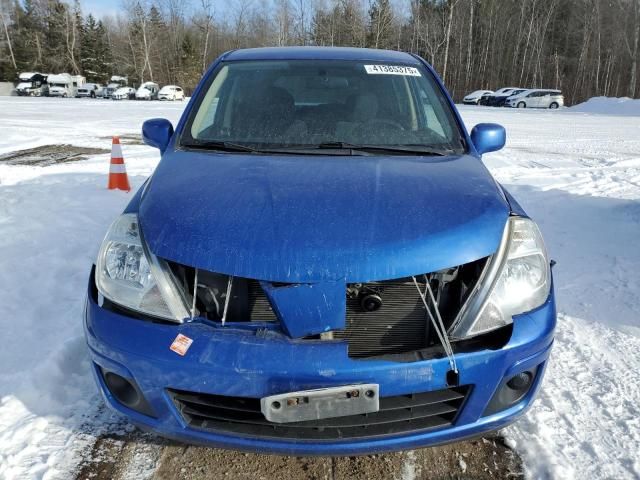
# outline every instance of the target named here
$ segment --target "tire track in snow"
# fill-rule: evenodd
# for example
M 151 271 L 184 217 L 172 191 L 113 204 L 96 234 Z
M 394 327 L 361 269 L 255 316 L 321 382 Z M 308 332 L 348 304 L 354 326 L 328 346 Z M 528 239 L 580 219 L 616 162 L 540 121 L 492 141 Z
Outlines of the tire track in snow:
M 555 344 L 541 392 L 533 408 L 519 422 L 504 431 L 515 448 L 522 453 L 530 478 L 587 479 L 599 478 L 632 479 L 640 477 L 640 373 L 637 368 L 640 339 L 609 328 L 601 324 L 560 314 Z

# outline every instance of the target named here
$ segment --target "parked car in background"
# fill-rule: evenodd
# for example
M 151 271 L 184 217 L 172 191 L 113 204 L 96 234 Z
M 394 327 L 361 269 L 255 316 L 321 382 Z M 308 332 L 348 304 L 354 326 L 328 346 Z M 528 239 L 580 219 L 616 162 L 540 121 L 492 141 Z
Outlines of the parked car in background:
M 158 98 L 159 88 L 159 84 L 152 82 L 145 82 L 137 90 L 135 95 L 135 99 L 140 100 L 154 100 Z
M 102 85 L 95 83 L 86 83 L 78 88 L 76 96 L 79 98 L 83 97 L 88 98 L 98 98 L 103 96 L 103 91 L 104 87 Z
M 485 95 L 489 95 L 495 93 L 490 90 L 477 90 L 467 95 L 463 99 L 463 104 L 468 105 L 477 105 L 481 98 Z
M 505 87 L 495 91 L 493 94 L 485 95 L 482 96 L 479 104 L 489 106 L 500 106 L 504 105 L 506 98 L 511 95 L 514 91 L 519 89 L 516 87 Z
M 527 89 L 521 88 L 519 89 L 515 89 L 511 91 L 508 95 L 505 95 L 495 98 L 494 102 L 492 106 L 499 107 L 503 107 L 506 105 L 506 101 L 511 97 L 525 91 Z
M 74 86 L 74 81 L 72 76 L 67 73 L 50 75 L 46 78 L 49 85 L 49 96 L 68 98 L 75 97 L 76 93 L 76 89 Z
M 163 87 L 159 92 L 158 97 L 159 100 L 184 100 L 185 97 L 183 89 L 181 87 L 173 85 L 168 85 Z
M 111 98 L 114 100 L 128 100 L 135 99 L 136 91 L 133 87 L 120 87 L 111 94 Z
M 292 455 L 353 455 L 414 448 L 462 440 L 507 426 L 523 414 L 532 403 L 541 384 L 553 343 L 556 315 L 550 263 L 538 226 L 482 163 L 481 155 L 503 148 L 506 136 L 503 126 L 481 122 L 468 133 L 458 111 L 433 69 L 424 60 L 403 52 L 368 49 L 307 47 L 238 49 L 221 56 L 206 73 L 175 130 L 169 119 L 149 119 L 142 125 L 143 142 L 160 150 L 160 164 L 107 232 L 89 277 L 83 323 L 93 375 L 108 405 L 138 425 L 175 439 L 220 447 Z
M 103 96 L 105 99 L 110 98 L 113 92 L 119 88 L 127 86 L 128 82 L 128 78 L 123 76 L 113 75 L 110 79 L 109 84 L 105 87 Z
M 536 89 L 529 89 L 521 92 L 508 98 L 506 102 L 506 106 L 518 108 L 541 108 L 556 109 L 564 105 L 564 98 L 560 90 Z
M 16 88 L 17 94 L 20 96 L 47 96 L 49 92 L 49 88 L 47 82 L 47 75 L 36 72 L 24 72 L 19 75 L 19 82 Z

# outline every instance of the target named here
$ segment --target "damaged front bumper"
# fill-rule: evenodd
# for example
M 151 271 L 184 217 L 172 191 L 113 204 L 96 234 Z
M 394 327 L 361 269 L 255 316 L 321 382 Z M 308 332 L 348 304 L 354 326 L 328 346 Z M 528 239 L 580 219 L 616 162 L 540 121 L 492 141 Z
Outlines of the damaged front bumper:
M 272 332 L 224 327 L 198 322 L 173 325 L 140 320 L 102 308 L 97 304 L 95 291 L 90 288 L 85 311 L 85 330 L 96 380 L 108 405 L 139 426 L 164 436 L 192 443 L 257 452 L 299 455 L 354 455 L 415 448 L 457 441 L 501 428 L 512 422 L 530 406 L 540 385 L 553 340 L 556 315 L 553 294 L 540 308 L 515 318 L 511 337 L 507 344 L 498 350 L 482 349 L 456 354 L 459 376 L 458 386 L 447 385 L 448 362 L 446 357 L 405 363 L 383 360 L 354 360 L 348 356 L 346 342 L 294 340 Z M 380 404 L 396 410 L 374 413 L 372 425 L 354 422 L 352 417 L 330 419 L 326 427 L 286 428 L 261 420 L 251 406 L 261 398 L 280 393 L 366 383 L 379 384 Z M 194 341 L 182 356 L 169 349 L 179 333 Z M 530 384 L 516 396 L 506 385 L 509 380 L 530 376 Z M 113 379 L 127 379 L 134 391 L 112 393 L 119 388 Z M 421 418 L 419 413 L 439 408 L 441 414 Z M 402 422 L 394 422 L 399 412 L 403 412 Z M 246 418 L 253 419 L 249 428 L 244 422 Z M 137 399 L 129 403 L 129 393 Z M 421 406 L 411 406 L 414 398 Z M 210 405 L 222 405 L 223 411 Z

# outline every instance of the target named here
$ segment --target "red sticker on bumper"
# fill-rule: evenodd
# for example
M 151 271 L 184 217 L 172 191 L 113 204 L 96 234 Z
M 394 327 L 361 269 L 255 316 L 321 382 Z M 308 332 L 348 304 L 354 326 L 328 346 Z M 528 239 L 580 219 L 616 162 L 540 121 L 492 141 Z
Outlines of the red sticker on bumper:
M 171 345 L 169 349 L 183 357 L 187 352 L 193 342 L 192 339 L 181 334 L 178 334 Z

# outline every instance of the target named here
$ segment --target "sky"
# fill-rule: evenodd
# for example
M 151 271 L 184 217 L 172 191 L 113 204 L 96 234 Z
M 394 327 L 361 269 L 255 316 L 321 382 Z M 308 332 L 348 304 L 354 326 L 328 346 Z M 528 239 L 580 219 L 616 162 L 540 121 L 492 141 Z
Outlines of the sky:
M 121 5 L 119 1 L 92 0 L 81 0 L 82 11 L 84 15 L 91 13 L 94 17 L 101 18 L 105 16 L 114 15 L 120 10 L 120 5 Z

